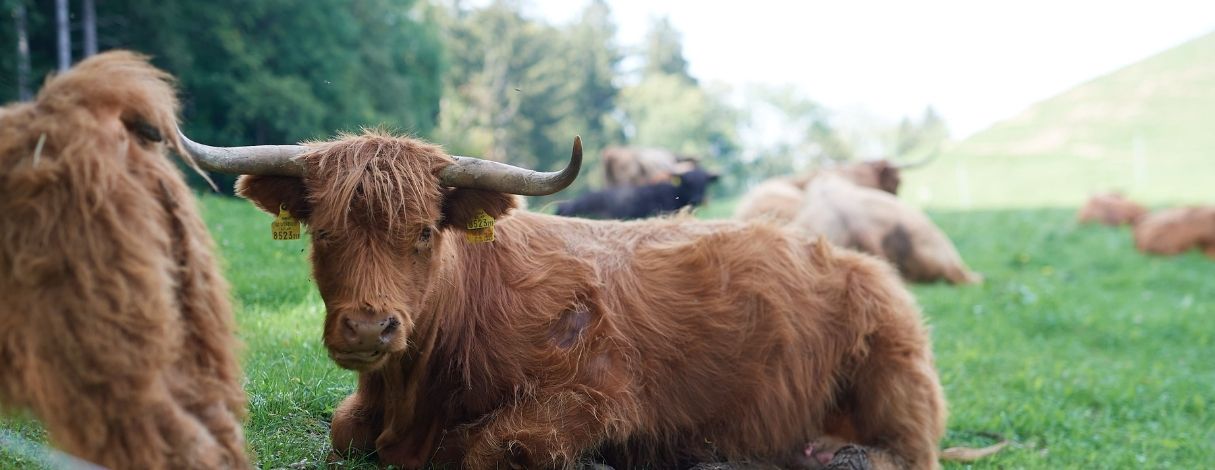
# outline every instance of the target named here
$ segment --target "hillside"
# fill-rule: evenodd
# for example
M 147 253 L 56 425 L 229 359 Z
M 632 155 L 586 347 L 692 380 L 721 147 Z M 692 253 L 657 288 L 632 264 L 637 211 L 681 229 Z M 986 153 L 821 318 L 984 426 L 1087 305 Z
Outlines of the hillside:
M 1155 205 L 1204 202 L 1215 203 L 1215 31 L 1088 82 L 1036 104 L 1019 114 L 952 146 L 931 167 L 906 174 L 906 198 L 923 205 L 954 208 L 1076 206 L 1092 193 L 1116 188 L 1139 200 Z

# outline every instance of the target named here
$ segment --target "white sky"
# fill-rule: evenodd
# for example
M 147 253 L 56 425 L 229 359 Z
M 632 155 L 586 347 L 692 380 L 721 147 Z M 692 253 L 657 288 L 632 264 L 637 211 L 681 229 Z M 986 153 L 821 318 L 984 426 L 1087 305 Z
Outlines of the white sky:
M 1055 0 L 979 1 L 950 0 L 904 1 L 851 0 L 817 1 L 608 0 L 618 29 L 618 43 L 624 46 L 640 46 L 652 17 L 667 16 L 683 36 L 684 52 L 694 77 L 739 86 L 748 83 L 793 84 L 807 96 L 834 109 L 862 109 L 892 121 L 904 115 L 918 116 L 927 105 L 933 105 L 945 118 L 955 138 L 962 138 L 1073 86 L 1215 29 L 1215 0 L 1166 0 L 1144 1 Z M 560 24 L 571 20 L 586 5 L 584 0 L 529 0 L 528 13 Z

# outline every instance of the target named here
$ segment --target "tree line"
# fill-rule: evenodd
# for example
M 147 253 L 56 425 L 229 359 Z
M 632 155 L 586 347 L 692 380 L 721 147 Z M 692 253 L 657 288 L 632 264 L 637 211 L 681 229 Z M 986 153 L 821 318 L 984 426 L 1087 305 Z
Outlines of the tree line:
M 809 100 L 772 90 L 748 94 L 742 105 L 724 88 L 701 83 L 689 73 L 678 31 L 665 19 L 654 20 L 644 43 L 634 48 L 619 45 L 609 5 L 603 0 L 589 0 L 578 16 L 566 24 L 556 25 L 525 15 L 521 0 L 499 0 L 472 8 L 460 0 L 262 0 L 255 2 L 240 0 L 54 0 L 0 0 L 0 6 L 12 19 L 0 23 L 0 44 L 14 44 L 0 52 L 0 97 L 5 103 L 26 98 L 50 72 L 99 50 L 127 48 L 151 55 L 155 64 L 178 77 L 183 103 L 183 129 L 197 140 L 218 145 L 276 144 L 328 138 L 340 131 L 356 132 L 363 126 L 381 127 L 443 143 L 450 153 L 479 156 L 545 170 L 560 166 L 567 157 L 573 135 L 582 135 L 587 151 L 586 175 L 574 190 L 601 183 L 598 151 L 609 145 L 652 146 L 696 156 L 727 176 L 723 190 L 732 191 L 758 177 L 788 171 L 791 153 L 812 150 L 838 160 L 853 156 L 831 127 L 830 114 Z M 747 159 L 739 129 L 745 129 L 749 109 L 757 100 L 779 110 L 786 122 L 805 127 L 796 145 L 762 145 Z M 230 192 L 233 180 L 220 176 L 221 189 Z

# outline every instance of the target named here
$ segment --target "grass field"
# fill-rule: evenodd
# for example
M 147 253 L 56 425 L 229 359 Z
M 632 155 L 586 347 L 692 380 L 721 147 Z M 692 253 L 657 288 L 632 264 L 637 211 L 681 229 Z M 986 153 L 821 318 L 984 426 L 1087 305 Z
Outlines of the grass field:
M 951 407 L 950 431 L 944 446 L 989 444 L 983 433 L 1000 433 L 1015 442 L 1010 449 L 972 468 L 1205 468 L 1215 461 L 1215 281 L 1215 264 L 1196 254 L 1164 259 L 1137 255 L 1126 230 L 1076 226 L 1067 210 L 995 210 L 932 213 L 972 266 L 988 278 L 982 286 L 958 288 L 941 285 L 913 287 L 932 326 L 938 365 Z M 354 375 L 331 365 L 319 340 L 324 311 L 308 273 L 305 241 L 270 241 L 267 231 L 270 219 L 242 201 L 208 197 L 204 199 L 205 215 L 223 254 L 226 273 L 234 288 L 251 412 L 247 432 L 261 468 L 320 468 L 327 451 L 327 421 L 335 404 L 354 388 Z M 23 418 L 5 418 L 3 427 L 35 441 L 45 438 L 38 426 Z M 31 458 L 0 450 L 0 468 L 37 468 Z M 732 200 L 707 207 L 701 216 L 727 214 Z

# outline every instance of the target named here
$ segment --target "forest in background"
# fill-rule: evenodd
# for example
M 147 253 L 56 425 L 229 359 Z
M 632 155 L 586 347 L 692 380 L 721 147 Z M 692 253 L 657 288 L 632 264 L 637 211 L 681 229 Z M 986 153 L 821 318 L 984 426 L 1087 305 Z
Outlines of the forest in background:
M 619 45 L 610 7 L 602 0 L 589 0 L 575 20 L 557 25 L 527 16 L 519 0 L 497 0 L 475 8 L 459 0 L 315 0 L 309 1 L 159 0 L 0 0 L 11 21 L 0 21 L 0 44 L 10 44 L 0 52 L 0 101 L 9 102 L 27 97 L 61 63 L 61 31 L 67 31 L 70 64 L 97 50 L 121 48 L 143 52 L 179 79 L 184 131 L 198 141 L 218 145 L 280 144 L 328 137 L 374 126 L 441 142 L 450 153 L 484 157 L 540 169 L 557 168 L 567 157 L 573 135 L 582 135 L 589 163 L 574 191 L 600 185 L 599 150 L 614 145 L 657 147 L 700 157 L 706 166 L 725 175 L 715 192 L 734 194 L 764 177 L 804 170 L 822 162 L 875 156 L 857 150 L 877 141 L 887 156 L 910 153 L 946 137 L 945 124 L 930 107 L 920 116 L 876 129 L 846 129 L 836 125 L 832 113 L 793 87 L 755 86 L 742 90 L 700 81 L 689 72 L 679 33 L 668 19 L 655 17 L 643 44 Z M 233 178 L 219 176 L 222 191 L 230 191 Z M 67 13 L 62 24 L 56 17 L 60 7 Z

